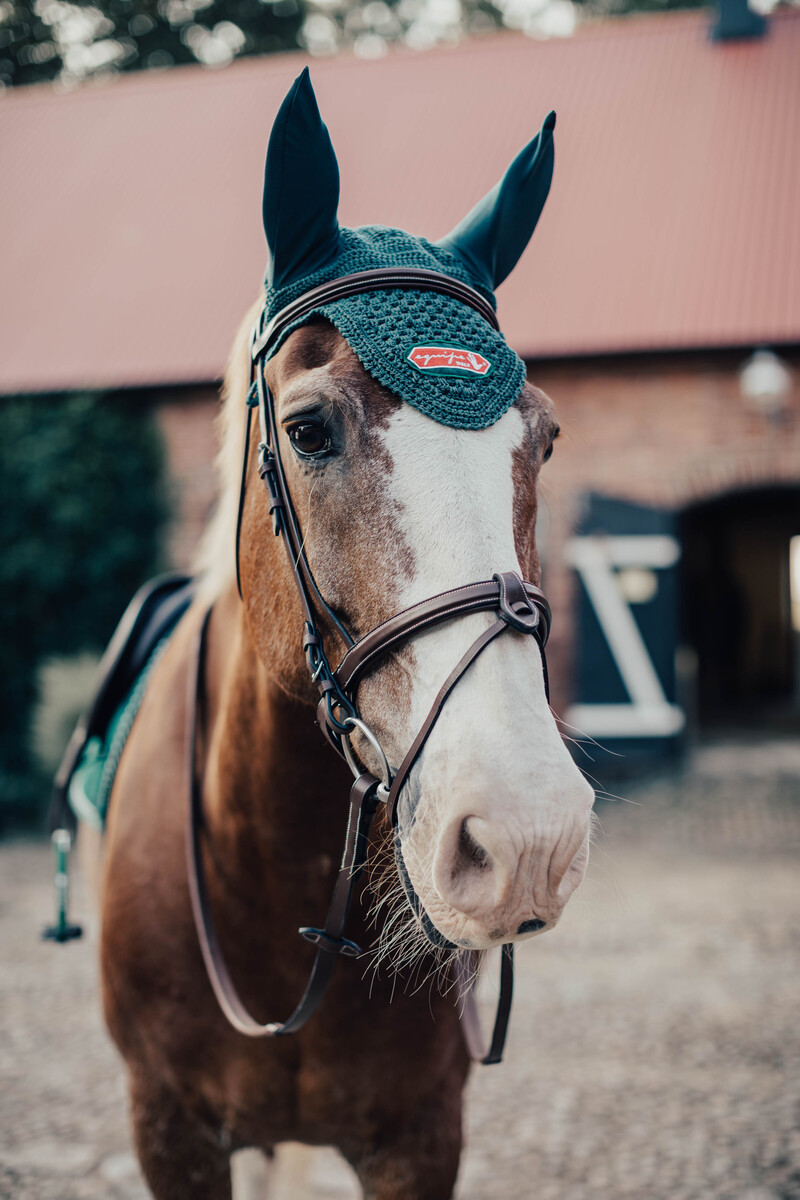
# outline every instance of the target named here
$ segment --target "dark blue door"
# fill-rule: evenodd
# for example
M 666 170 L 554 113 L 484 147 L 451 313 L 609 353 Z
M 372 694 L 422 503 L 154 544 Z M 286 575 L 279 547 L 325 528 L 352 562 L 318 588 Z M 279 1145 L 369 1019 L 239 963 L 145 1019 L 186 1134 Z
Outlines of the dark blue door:
M 686 722 L 683 711 L 676 703 L 675 663 L 678 617 L 677 567 L 680 556 L 675 517 L 671 513 L 591 493 L 586 499 L 579 532 L 568 542 L 567 557 L 577 576 L 578 604 L 578 634 L 574 702 L 565 717 L 578 733 L 596 740 L 606 751 L 590 749 L 595 760 L 621 754 L 620 765 L 661 755 L 673 750 Z

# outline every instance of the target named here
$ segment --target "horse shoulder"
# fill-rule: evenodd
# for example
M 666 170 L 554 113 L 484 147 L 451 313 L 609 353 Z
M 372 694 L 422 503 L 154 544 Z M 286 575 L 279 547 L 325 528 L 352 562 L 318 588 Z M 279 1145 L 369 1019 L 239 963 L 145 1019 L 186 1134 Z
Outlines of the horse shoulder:
M 171 1024 L 171 1013 L 192 1013 L 202 962 L 194 933 L 184 862 L 185 794 L 185 739 L 187 676 L 200 613 L 192 609 L 178 627 L 152 679 L 120 763 L 109 806 L 101 905 L 102 909 L 101 957 L 104 1007 L 109 1028 L 124 1056 L 135 1051 L 129 1041 L 156 1022 Z M 149 1020 L 148 1014 L 156 1014 L 157 1022 Z M 185 1032 L 191 1032 L 191 1014 Z

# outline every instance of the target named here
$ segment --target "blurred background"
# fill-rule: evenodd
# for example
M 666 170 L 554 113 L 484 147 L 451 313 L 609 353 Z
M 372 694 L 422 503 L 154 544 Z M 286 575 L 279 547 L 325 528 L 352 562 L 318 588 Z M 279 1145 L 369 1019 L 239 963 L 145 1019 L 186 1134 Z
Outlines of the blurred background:
M 50 904 L 44 817 L 50 778 L 77 714 L 90 697 L 95 663 L 134 589 L 159 569 L 188 567 L 214 501 L 214 425 L 221 374 L 239 320 L 258 292 L 266 259 L 259 200 L 267 135 L 280 99 L 306 61 L 341 164 L 343 224 L 392 223 L 433 238 L 443 235 L 492 184 L 552 107 L 558 112 L 554 188 L 529 250 L 498 296 L 502 327 L 536 383 L 555 399 L 563 434 L 543 475 L 538 540 L 555 623 L 549 653 L 555 705 L 578 762 L 598 785 L 601 828 L 589 879 L 557 934 L 526 948 L 509 1064 L 472 1082 L 463 1198 L 523 1196 L 519 1182 L 536 1178 L 539 1198 L 690 1197 L 777 1200 L 800 1196 L 798 986 L 800 794 L 800 9 L 728 0 L 710 8 L 645 0 L 170 0 L 0 0 L 0 152 L 3 166 L 0 270 L 0 919 L 4 1034 L 0 1046 L 0 1197 L 143 1196 L 125 1131 L 121 1074 L 100 1027 L 91 939 L 65 950 L 36 944 Z M 352 1195 L 352 1183 L 330 1158 L 286 1195 Z

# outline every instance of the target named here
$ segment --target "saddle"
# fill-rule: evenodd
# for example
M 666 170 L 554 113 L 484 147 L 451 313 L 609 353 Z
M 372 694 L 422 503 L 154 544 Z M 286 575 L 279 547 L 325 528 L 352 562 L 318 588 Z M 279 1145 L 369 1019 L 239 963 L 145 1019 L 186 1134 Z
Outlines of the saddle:
M 107 800 L 120 755 L 144 695 L 149 675 L 165 646 L 168 638 L 192 601 L 196 585 L 192 577 L 180 572 L 161 575 L 141 587 L 129 604 L 112 637 L 98 666 L 94 698 L 87 712 L 79 720 L 71 737 L 55 777 L 49 816 L 49 830 L 67 829 L 74 834 L 78 817 L 102 829 Z

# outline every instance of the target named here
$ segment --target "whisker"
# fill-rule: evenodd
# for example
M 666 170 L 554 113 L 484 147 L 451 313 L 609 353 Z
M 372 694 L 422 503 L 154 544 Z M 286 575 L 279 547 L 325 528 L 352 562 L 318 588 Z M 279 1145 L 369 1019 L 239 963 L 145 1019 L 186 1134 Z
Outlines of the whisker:
M 595 739 L 577 727 L 567 722 L 550 708 L 557 723 L 563 728 L 570 729 L 574 731 L 582 741 L 585 741 L 602 751 L 615 757 L 624 758 L 624 754 L 612 750 Z

